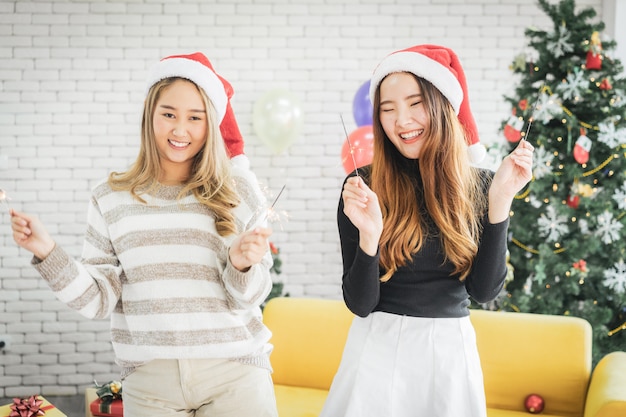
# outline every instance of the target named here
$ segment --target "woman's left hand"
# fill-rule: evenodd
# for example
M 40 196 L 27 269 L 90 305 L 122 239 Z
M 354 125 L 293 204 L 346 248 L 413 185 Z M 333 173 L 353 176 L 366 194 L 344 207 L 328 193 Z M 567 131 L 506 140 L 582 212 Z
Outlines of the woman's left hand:
M 511 203 L 516 194 L 532 179 L 532 171 L 534 147 L 524 139 L 519 144 L 508 156 L 504 158 L 499 168 L 495 174 L 489 192 L 489 218 L 492 223 L 504 220 L 508 215 Z
M 252 230 L 242 233 L 232 244 L 229 250 L 229 256 L 231 264 L 239 271 L 245 272 L 253 265 L 260 262 L 269 248 L 269 237 L 272 233 L 272 229 L 263 227 L 257 227 Z

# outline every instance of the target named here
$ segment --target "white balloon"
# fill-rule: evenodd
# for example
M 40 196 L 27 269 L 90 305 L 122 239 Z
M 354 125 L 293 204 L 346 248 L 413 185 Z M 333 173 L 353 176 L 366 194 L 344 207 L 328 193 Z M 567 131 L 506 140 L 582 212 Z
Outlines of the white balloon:
M 267 92 L 255 103 L 253 110 L 253 128 L 259 139 L 275 153 L 280 153 L 289 147 L 301 134 L 303 126 L 303 116 L 299 100 L 293 94 L 286 90 L 282 89 L 275 89 Z

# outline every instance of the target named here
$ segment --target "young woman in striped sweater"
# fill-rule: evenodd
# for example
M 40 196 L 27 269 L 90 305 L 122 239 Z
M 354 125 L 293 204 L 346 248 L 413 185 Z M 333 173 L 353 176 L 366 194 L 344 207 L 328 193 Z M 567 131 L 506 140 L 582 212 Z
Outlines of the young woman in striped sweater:
M 54 241 L 37 218 L 17 211 L 12 212 L 13 236 L 18 245 L 34 253 L 32 263 L 60 300 L 88 318 L 111 318 L 111 338 L 117 362 L 122 368 L 125 415 L 135 417 L 152 416 L 277 416 L 271 377 L 269 331 L 262 322 L 260 306 L 271 289 L 270 269 L 272 261 L 268 243 L 271 230 L 258 224 L 264 220 L 264 198 L 243 152 L 243 144 L 229 101 L 233 91 L 229 83 L 216 73 L 205 55 L 197 54 L 166 57 L 155 65 L 149 76 L 142 123 L 140 151 L 136 161 L 127 172 L 114 173 L 94 187 L 88 210 L 88 226 L 81 259 L 76 261 Z

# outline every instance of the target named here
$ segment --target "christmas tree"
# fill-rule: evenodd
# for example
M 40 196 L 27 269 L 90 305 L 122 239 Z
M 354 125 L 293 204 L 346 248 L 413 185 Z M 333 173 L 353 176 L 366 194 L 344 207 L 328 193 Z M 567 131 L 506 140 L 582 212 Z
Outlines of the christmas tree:
M 626 202 L 626 80 L 621 62 L 610 54 L 616 43 L 602 38 L 603 22 L 593 21 L 596 11 L 588 7 L 577 12 L 574 0 L 563 0 L 556 4 L 541 0 L 537 4 L 553 20 L 553 27 L 548 30 L 529 28 L 524 33 L 529 40 L 527 51 L 514 58 L 510 69 L 520 78 L 513 95 L 504 98 L 512 105 L 512 114 L 503 124 L 503 132 L 512 150 L 523 139 L 535 146 L 533 179 L 514 201 L 511 213 L 509 253 L 514 278 L 506 284 L 506 295 L 499 302 L 499 307 L 507 310 L 583 317 L 593 326 L 593 363 L 609 352 L 626 349 Z

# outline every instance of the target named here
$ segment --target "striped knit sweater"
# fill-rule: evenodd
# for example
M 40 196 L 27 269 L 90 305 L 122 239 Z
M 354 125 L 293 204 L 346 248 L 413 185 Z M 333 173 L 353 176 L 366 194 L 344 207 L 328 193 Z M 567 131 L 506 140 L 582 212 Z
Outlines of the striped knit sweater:
M 135 368 L 153 359 L 226 358 L 271 369 L 269 362 L 270 332 L 262 323 L 260 305 L 269 293 L 272 284 L 269 271 L 272 261 L 269 250 L 261 262 L 243 273 L 233 267 L 228 258 L 228 248 L 236 236 L 221 237 L 217 234 L 212 213 L 191 194 L 178 201 L 177 197 L 183 186 L 163 186 L 149 195 L 142 195 L 147 205 L 133 199 L 129 192 L 114 192 L 104 180 L 93 189 L 88 211 L 88 226 L 81 261 L 74 260 L 58 245 L 44 261 L 33 259 L 34 266 L 48 283 L 58 299 L 88 318 L 111 318 L 111 337 L 117 363 L 123 367 L 122 378 Z M 238 228 L 242 231 L 252 227 L 262 213 L 265 200 L 251 171 L 234 166 L 232 173 L 241 202 L 234 211 Z

